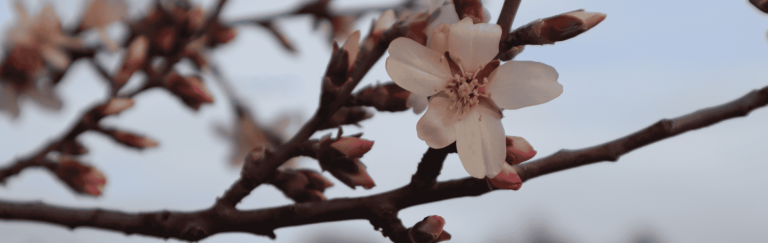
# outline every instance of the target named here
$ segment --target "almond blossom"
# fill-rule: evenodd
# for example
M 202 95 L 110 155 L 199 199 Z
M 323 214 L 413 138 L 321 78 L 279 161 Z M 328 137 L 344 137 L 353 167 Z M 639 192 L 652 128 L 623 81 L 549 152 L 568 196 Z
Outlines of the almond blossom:
M 389 56 L 386 62 L 386 69 L 393 81 L 408 91 L 424 96 L 431 96 L 428 109 L 417 125 L 417 136 L 433 148 L 442 148 L 456 142 L 458 153 L 464 167 L 471 176 L 478 178 L 488 177 L 493 178 L 500 173 L 505 162 L 506 152 L 505 132 L 500 120 L 502 116 L 502 109 L 517 109 L 547 102 L 562 94 L 562 86 L 557 82 L 558 74 L 553 67 L 541 63 L 528 61 L 511 61 L 500 65 L 499 60 L 492 60 L 499 53 L 498 46 L 501 35 L 501 26 L 484 23 L 473 24 L 471 18 L 466 18 L 455 24 L 449 25 L 444 24 L 437 26 L 426 47 L 406 38 L 395 39 L 389 46 Z

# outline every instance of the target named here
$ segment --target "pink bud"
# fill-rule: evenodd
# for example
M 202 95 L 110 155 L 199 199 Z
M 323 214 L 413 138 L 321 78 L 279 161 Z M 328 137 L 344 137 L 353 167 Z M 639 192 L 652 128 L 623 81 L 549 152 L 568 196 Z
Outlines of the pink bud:
M 530 159 L 538 153 L 533 148 L 528 142 L 528 141 L 521 137 L 511 136 L 506 136 L 506 146 L 507 148 L 505 161 L 512 165 L 521 163 Z
M 366 153 L 371 150 L 374 142 L 369 140 L 362 139 L 355 137 L 343 137 L 331 143 L 331 147 L 341 152 L 351 159 L 363 157 L 362 156 Z
M 130 147 L 141 148 L 157 147 L 159 144 L 158 142 L 152 139 L 121 131 L 111 131 L 110 134 L 115 140 Z
M 394 11 L 391 9 L 389 9 L 382 13 L 376 21 L 372 30 L 372 35 L 380 35 L 391 27 L 396 22 L 395 17 Z
M 199 78 L 194 76 L 182 77 L 173 72 L 166 76 L 165 83 L 166 88 L 178 97 L 182 99 L 182 101 L 195 110 L 199 109 L 200 105 L 203 103 L 211 103 L 215 100 L 203 81 Z
M 104 186 L 106 182 L 106 179 L 103 173 L 97 169 L 93 167 L 81 164 L 80 162 L 68 157 L 63 157 L 60 161 L 59 166 L 55 172 L 58 177 L 75 191 L 98 197 L 103 191 Z
M 126 55 L 123 61 L 122 67 L 115 77 L 113 81 L 114 81 L 115 88 L 119 89 L 121 87 L 126 83 L 133 73 L 142 67 L 146 61 L 147 51 L 149 45 L 149 41 L 147 37 L 142 35 L 135 38 L 128 47 Z
M 440 242 L 450 240 L 451 235 L 444 231 L 443 228 L 445 224 L 445 220 L 440 216 L 436 215 L 426 217 L 421 221 L 419 222 L 408 232 L 412 242 L 420 243 L 433 242 Z
M 101 106 L 98 108 L 103 116 L 116 114 L 121 112 L 132 107 L 135 103 L 134 99 L 128 98 L 113 98 L 108 101 L 107 104 Z
M 563 14 L 564 15 L 575 17 L 579 19 L 584 23 L 586 30 L 590 29 L 598 24 L 604 20 L 607 16 L 606 14 L 595 12 L 586 12 L 583 10 L 578 10 L 574 11 Z
M 506 163 L 503 163 L 502 171 L 497 175 L 493 178 L 490 179 L 490 183 L 497 188 L 504 189 L 518 190 L 522 185 L 522 181 L 514 168 L 510 165 Z
M 360 32 L 361 31 L 357 30 L 351 34 L 347 39 L 342 47 L 348 54 L 348 70 L 351 70 L 354 65 L 360 50 L 360 45 L 359 41 L 360 37 Z
M 359 160 L 355 160 L 356 165 L 357 163 L 358 169 L 358 173 L 349 175 L 350 178 L 355 185 L 359 185 L 364 186 L 362 187 L 366 189 L 370 189 L 376 186 L 374 182 L 367 172 L 365 167 Z

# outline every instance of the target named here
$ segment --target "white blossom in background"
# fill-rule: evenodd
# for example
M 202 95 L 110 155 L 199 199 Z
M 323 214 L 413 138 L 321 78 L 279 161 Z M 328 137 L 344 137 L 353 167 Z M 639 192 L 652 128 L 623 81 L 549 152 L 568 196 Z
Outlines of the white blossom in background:
M 458 153 L 464 167 L 471 176 L 478 178 L 488 177 L 492 178 L 500 173 L 506 157 L 505 132 L 500 120 L 502 116 L 501 109 L 517 109 L 547 102 L 559 96 L 562 92 L 562 86 L 557 82 L 558 74 L 553 67 L 541 63 L 526 61 L 511 61 L 499 66 L 499 62 L 492 59 L 498 54 L 498 45 L 501 35 L 501 29 L 499 25 L 485 23 L 473 24 L 471 19 L 466 18 L 455 24 L 449 25 L 444 24 L 437 26 L 427 47 L 407 38 L 396 38 L 389 46 L 389 56 L 386 62 L 386 70 L 394 82 L 409 91 L 426 97 L 431 96 L 428 109 L 417 125 L 417 136 L 433 148 L 442 148 L 456 142 Z

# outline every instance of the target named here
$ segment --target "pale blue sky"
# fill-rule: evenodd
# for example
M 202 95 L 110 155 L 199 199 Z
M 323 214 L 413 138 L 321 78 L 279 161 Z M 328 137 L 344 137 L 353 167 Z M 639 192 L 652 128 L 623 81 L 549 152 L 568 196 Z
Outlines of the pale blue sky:
M 768 85 L 768 43 L 766 39 L 768 16 L 754 9 L 747 1 L 693 1 L 523 0 L 514 27 L 534 20 L 581 8 L 608 14 L 607 19 L 595 28 L 569 41 L 547 46 L 529 46 L 517 59 L 544 62 L 556 68 L 565 92 L 551 103 L 507 112 L 503 121 L 507 135 L 524 136 L 543 157 L 563 148 L 583 148 L 624 136 L 663 118 L 671 118 L 740 97 L 751 90 Z M 768 176 L 768 142 L 768 111 L 761 109 L 749 115 L 647 146 L 622 157 L 619 162 L 591 165 L 531 180 L 518 191 L 498 191 L 478 197 L 464 198 L 414 207 L 401 211 L 400 218 L 409 226 L 428 215 L 443 215 L 454 242 L 518 241 L 529 236 L 533 225 L 546 224 L 569 242 L 625 242 L 640 232 L 654 232 L 665 242 L 768 242 Z M 212 132 L 212 124 L 230 122 L 231 112 L 220 88 L 211 80 L 206 80 L 217 101 L 195 113 L 165 91 L 155 90 L 138 96 L 135 108 L 103 122 L 158 139 L 161 147 L 141 152 L 125 148 L 98 134 L 88 132 L 79 138 L 90 150 L 86 158 L 109 177 L 104 196 L 98 199 L 76 196 L 47 172 L 29 169 L 0 188 L 0 198 L 18 200 L 39 200 L 58 205 L 115 209 L 133 212 L 153 210 L 194 210 L 209 207 L 238 176 L 237 171 L 226 166 L 228 146 Z M 286 110 L 310 116 L 317 104 L 320 83 L 330 52 L 323 32 L 313 30 L 309 17 L 284 19 L 278 23 L 298 48 L 298 55 L 289 55 L 262 28 L 242 27 L 234 42 L 215 51 L 216 60 L 261 121 L 269 122 Z M 46 139 L 60 136 L 85 108 L 106 98 L 106 87 L 86 62 L 78 62 L 57 89 L 65 103 L 61 112 L 51 113 L 30 102 L 23 103 L 21 116 L 15 120 L 0 114 L 0 165 L 36 150 Z M 347 133 L 364 132 L 364 137 L 375 141 L 374 147 L 363 159 L 377 186 L 370 190 L 351 190 L 337 182 L 325 192 L 328 198 L 363 196 L 391 190 L 407 183 L 427 145 L 416 137 L 415 125 L 420 115 L 405 113 L 378 113 L 359 127 L 344 128 Z M 89 229 L 68 230 L 63 227 L 13 221 L 0 221 L 0 235 L 9 242 L 165 242 L 160 239 Z M 353 242 L 387 242 L 368 222 L 359 220 L 277 229 L 277 242 L 311 242 L 311 234 L 327 231 L 354 235 Z M 295 1 L 283 3 L 230 0 L 223 13 L 225 20 L 288 9 Z M 271 186 L 261 186 L 238 207 L 250 209 L 291 203 Z M 206 243 L 225 242 L 273 242 L 265 237 L 242 234 L 220 234 L 201 241 Z M 450 155 L 439 180 L 467 177 L 456 155 Z M 82 1 L 55 1 L 58 13 L 71 25 Z M 360 86 L 389 79 L 382 62 L 375 64 Z M 5 33 L 14 20 L 10 0 L 0 4 L 0 24 Z M 495 20 L 503 0 L 485 1 Z M 120 53 L 98 57 L 116 68 Z M 357 25 L 366 34 L 371 19 L 379 14 L 371 13 Z M 336 3 L 338 9 L 367 2 L 348 0 Z M 311 159 L 303 165 L 318 168 Z M 29 4 L 35 13 L 41 4 Z

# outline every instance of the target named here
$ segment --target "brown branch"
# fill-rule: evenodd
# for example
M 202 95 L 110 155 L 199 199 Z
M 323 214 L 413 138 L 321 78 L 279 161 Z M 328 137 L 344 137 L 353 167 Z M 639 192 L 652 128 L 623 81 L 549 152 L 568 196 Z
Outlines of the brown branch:
M 430 187 L 417 186 L 413 183 L 385 193 L 359 198 L 347 198 L 247 211 L 240 211 L 232 207 L 216 206 L 207 210 L 192 212 L 171 212 L 165 211 L 135 214 L 97 209 L 77 209 L 45 205 L 40 203 L 0 201 L 0 218 L 46 222 L 74 228 L 83 226 L 168 238 L 196 241 L 217 233 L 230 232 L 246 232 L 274 237 L 273 230 L 283 227 L 353 219 L 368 219 L 376 228 L 382 228 L 385 235 L 398 242 L 404 242 L 404 228 L 395 215 L 399 210 L 417 205 L 454 198 L 481 195 L 493 190 L 485 180 L 472 177 L 436 183 Z M 623 154 L 645 145 L 692 130 L 704 127 L 732 118 L 746 115 L 751 111 L 768 104 L 768 86 L 725 104 L 701 110 L 673 119 L 665 119 L 647 128 L 625 137 L 594 147 L 573 151 L 562 151 L 541 159 L 515 166 L 522 179 L 527 180 L 550 173 L 602 161 L 615 161 Z M 421 166 L 414 178 L 421 178 L 427 165 Z M 434 151 L 428 151 L 423 160 L 431 159 Z
M 276 169 L 287 160 L 296 156 L 297 151 L 305 141 L 323 125 L 327 122 L 331 115 L 341 108 L 350 97 L 352 91 L 362 78 L 379 59 L 384 53 L 392 40 L 403 35 L 404 31 L 397 24 L 383 35 L 383 36 L 369 52 L 361 50 L 354 68 L 349 78 L 350 79 L 339 92 L 334 101 L 320 106 L 313 117 L 305 124 L 297 134 L 282 146 L 273 154 L 266 155 L 259 161 L 246 161 L 254 165 L 248 169 L 244 169 L 241 178 L 236 181 L 225 193 L 222 197 L 217 200 L 217 205 L 225 207 L 232 208 L 258 186 L 268 180 Z
M 643 146 L 689 131 L 709 126 L 724 120 L 747 115 L 753 110 L 768 105 L 768 86 L 759 90 L 755 90 L 740 98 L 722 105 L 699 110 L 683 116 L 671 119 L 663 119 L 644 129 L 629 135 L 597 146 L 576 150 L 562 150 L 545 158 L 514 166 L 523 181 L 547 174 L 597 162 L 606 161 L 617 161 L 620 156 Z
M 35 157 L 26 159 L 19 160 L 8 166 L 0 169 L 0 184 L 5 184 L 5 180 L 8 178 L 18 174 L 25 169 L 35 167 L 42 167 L 48 169 L 52 172 L 57 167 L 57 163 Z
M 521 0 L 505 0 L 497 22 L 497 24 L 501 26 L 502 34 L 500 40 L 505 40 L 510 31 L 512 24 L 518 10 Z M 500 41 L 499 46 L 499 50 L 507 50 L 511 47 L 507 47 L 505 41 Z

